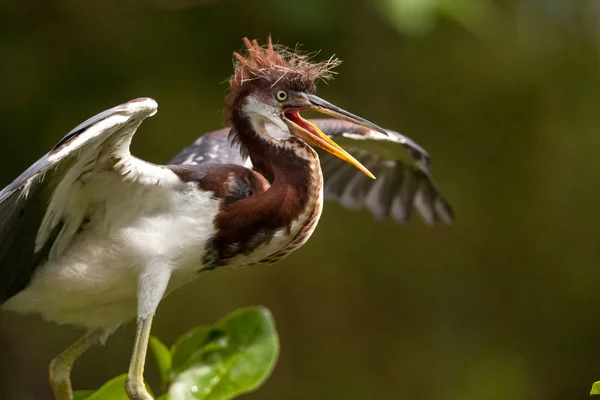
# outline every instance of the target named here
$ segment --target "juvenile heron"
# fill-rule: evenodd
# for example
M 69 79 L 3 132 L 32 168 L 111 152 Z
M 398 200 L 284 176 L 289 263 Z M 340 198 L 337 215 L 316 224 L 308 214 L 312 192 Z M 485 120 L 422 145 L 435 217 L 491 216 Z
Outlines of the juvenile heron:
M 235 67 L 225 111 L 230 128 L 208 133 L 178 155 L 169 165 L 155 165 L 131 156 L 129 148 L 133 135 L 144 119 L 157 113 L 157 103 L 149 98 L 136 99 L 102 112 L 74 128 L 57 145 L 0 192 L 0 306 L 17 313 L 37 313 L 47 320 L 84 327 L 87 333 L 50 363 L 50 380 L 56 399 L 73 399 L 69 373 L 75 360 L 95 343 L 103 341 L 121 324 L 137 315 L 137 332 L 125 390 L 131 399 L 152 399 L 144 387 L 143 372 L 152 319 L 163 296 L 196 278 L 202 270 L 277 262 L 304 244 L 312 234 L 321 215 L 323 198 L 336 200 L 350 208 L 367 207 L 378 219 L 390 216 L 402 223 L 408 219 L 414 204 L 426 223 L 452 222 L 452 210 L 428 174 L 428 154 L 408 138 L 378 126 L 314 96 L 316 80 L 330 78 L 335 59 L 315 64 L 306 57 L 273 45 L 270 39 L 264 48 L 245 38 L 245 54 L 234 53 Z M 307 120 L 298 114 L 304 110 L 318 111 L 337 119 Z M 355 157 L 334 142 L 330 136 L 347 141 Z M 327 152 L 322 154 L 326 185 L 317 153 L 309 144 Z M 380 175 L 376 182 L 367 167 Z

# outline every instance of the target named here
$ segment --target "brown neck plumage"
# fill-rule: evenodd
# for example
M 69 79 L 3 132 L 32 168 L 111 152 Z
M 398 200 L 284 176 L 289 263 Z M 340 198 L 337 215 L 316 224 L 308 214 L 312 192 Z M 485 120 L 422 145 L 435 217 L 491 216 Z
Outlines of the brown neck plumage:
M 260 245 L 270 242 L 278 231 L 290 236 L 290 242 L 303 232 L 304 227 L 320 216 L 320 199 L 322 184 L 322 177 L 319 163 L 315 152 L 307 145 L 299 140 L 292 146 L 280 147 L 275 140 L 258 136 L 248 118 L 242 115 L 239 107 L 234 107 L 230 117 L 233 139 L 239 143 L 246 155 L 250 157 L 255 168 L 271 182 L 271 186 L 263 193 L 230 204 L 224 207 L 216 219 L 217 235 L 214 243 L 219 252 L 219 258 L 224 262 L 240 254 L 249 254 Z M 297 152 L 303 152 L 302 158 Z M 276 249 L 282 251 L 287 249 Z

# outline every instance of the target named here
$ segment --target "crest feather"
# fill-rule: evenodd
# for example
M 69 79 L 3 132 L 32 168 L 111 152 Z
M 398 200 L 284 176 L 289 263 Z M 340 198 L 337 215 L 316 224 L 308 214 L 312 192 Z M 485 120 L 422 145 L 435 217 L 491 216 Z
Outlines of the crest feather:
M 264 80 L 269 84 L 274 85 L 283 79 L 291 80 L 301 87 L 313 88 L 317 80 L 328 80 L 332 78 L 334 73 L 332 69 L 341 63 L 335 56 L 323 62 L 310 62 L 314 54 L 302 54 L 297 49 L 293 51 L 283 46 L 273 45 L 271 36 L 268 36 L 266 46 L 260 46 L 256 40 L 243 39 L 246 49 L 245 55 L 234 51 L 234 73 L 230 80 L 231 89 L 234 91 L 241 88 L 245 83 L 257 80 Z

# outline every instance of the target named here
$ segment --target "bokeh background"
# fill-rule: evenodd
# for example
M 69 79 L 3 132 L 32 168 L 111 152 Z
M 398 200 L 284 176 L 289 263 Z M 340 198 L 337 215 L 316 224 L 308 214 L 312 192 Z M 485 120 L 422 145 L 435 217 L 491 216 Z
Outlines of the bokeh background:
M 457 212 L 454 226 L 426 227 L 417 217 L 403 228 L 390 221 L 374 221 L 367 212 L 348 212 L 336 204 L 327 204 L 319 228 L 306 246 L 276 266 L 210 273 L 166 299 L 160 307 L 153 332 L 168 344 L 194 325 L 212 323 L 235 308 L 262 303 L 274 312 L 281 338 L 281 358 L 269 382 L 246 399 L 332 399 L 555 400 L 587 398 L 592 382 L 600 379 L 600 158 L 600 1 L 561 0 L 153 0 L 149 1 L 3 0 L 0 4 L 0 187 L 8 183 L 74 126 L 95 113 L 135 97 L 150 96 L 160 103 L 160 112 L 143 124 L 132 147 L 138 157 L 164 163 L 200 134 L 222 126 L 222 108 L 232 51 L 240 49 L 243 35 L 264 40 L 269 32 L 281 43 L 342 58 L 336 80 L 320 89 L 321 96 L 362 116 L 411 136 L 432 154 L 434 176 Z M 0 399 L 50 399 L 46 364 L 82 332 L 48 323 L 36 317 L 0 313 Z M 128 323 L 103 346 L 94 348 L 75 365 L 73 379 L 75 388 L 94 388 L 127 369 L 135 329 Z M 147 376 L 154 384 L 158 377 L 150 357 Z

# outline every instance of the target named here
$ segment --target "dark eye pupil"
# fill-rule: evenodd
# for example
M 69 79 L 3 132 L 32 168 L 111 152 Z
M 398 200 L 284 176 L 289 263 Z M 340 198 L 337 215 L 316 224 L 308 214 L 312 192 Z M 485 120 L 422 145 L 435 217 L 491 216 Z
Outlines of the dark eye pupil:
M 281 91 L 279 92 L 278 93 L 278 98 L 283 100 L 284 99 L 286 98 L 286 93 Z

